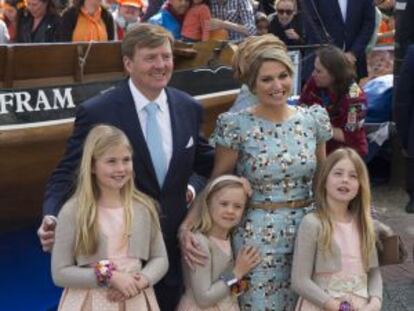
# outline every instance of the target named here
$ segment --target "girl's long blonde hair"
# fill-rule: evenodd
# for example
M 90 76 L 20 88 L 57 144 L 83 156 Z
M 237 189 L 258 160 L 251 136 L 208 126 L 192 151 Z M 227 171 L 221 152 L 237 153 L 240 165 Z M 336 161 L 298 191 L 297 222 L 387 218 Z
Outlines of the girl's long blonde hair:
M 76 225 L 75 254 L 88 256 L 94 254 L 97 250 L 99 228 L 97 218 L 97 202 L 100 196 L 100 191 L 93 169 L 95 161 L 102 156 L 108 149 L 122 145 L 127 147 L 132 154 L 132 147 L 126 135 L 119 129 L 113 126 L 105 125 L 97 125 L 91 129 L 85 141 L 80 165 L 78 175 L 78 181 L 74 196 L 77 204 Z M 157 210 L 155 202 L 148 196 L 137 190 L 132 176 L 121 189 L 120 194 L 122 203 L 125 209 L 124 215 L 125 229 L 125 244 L 131 231 L 133 216 L 133 202 L 138 202 L 145 206 L 149 210 L 151 217 L 156 225 L 159 226 L 159 222 Z
M 371 196 L 369 178 L 365 164 L 357 152 L 349 148 L 340 148 L 329 155 L 321 167 L 316 180 L 316 184 L 315 199 L 318 207 L 316 213 L 320 220 L 322 225 L 322 229 L 319 237 L 322 242 L 322 246 L 325 251 L 331 251 L 333 227 L 329 212 L 329 207 L 327 201 L 327 196 L 326 185 L 328 176 L 334 166 L 342 159 L 349 159 L 355 167 L 359 183 L 359 189 L 355 198 L 349 203 L 348 208 L 351 213 L 356 216 L 360 239 L 361 251 L 362 258 L 365 269 L 369 268 L 369 259 L 372 251 L 375 251 L 374 247 L 375 243 L 375 236 L 373 222 L 371 216 Z
M 195 204 L 201 206 L 201 215 L 198 220 L 191 229 L 193 231 L 198 231 L 206 235 L 209 234 L 213 227 L 213 223 L 209 208 L 211 200 L 216 193 L 223 189 L 228 188 L 239 188 L 243 189 L 248 199 L 251 191 L 247 181 L 243 179 L 233 175 L 223 175 L 209 182 L 200 195 L 196 199 Z

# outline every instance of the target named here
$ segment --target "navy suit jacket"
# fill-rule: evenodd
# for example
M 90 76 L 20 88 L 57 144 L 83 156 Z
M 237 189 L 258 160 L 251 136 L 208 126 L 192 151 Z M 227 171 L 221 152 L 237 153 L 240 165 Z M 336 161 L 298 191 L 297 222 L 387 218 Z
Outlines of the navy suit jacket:
M 310 0 L 304 0 L 307 10 L 305 13 L 311 12 L 311 17 L 316 25 L 320 26 L 320 23 L 314 10 L 317 9 L 327 31 L 332 39 L 334 44 L 341 48 L 345 47 L 345 51 L 352 51 L 357 57 L 365 52 L 366 46 L 374 32 L 375 22 L 375 11 L 372 0 L 348 0 L 346 18 L 344 23 L 339 4 L 337 0 L 314 0 L 315 8 L 311 5 Z M 307 35 L 309 43 L 321 43 L 319 38 L 326 39 L 320 27 L 316 32 L 310 27 L 305 27 L 308 31 Z
M 65 155 L 54 171 L 47 185 L 43 209 L 44 214 L 57 215 L 61 207 L 73 191 L 76 182 L 75 177 L 82 154 L 83 143 L 91 127 L 97 124 L 107 124 L 115 126 L 124 131 L 131 143 L 134 151 L 133 160 L 135 176 L 135 183 L 138 189 L 156 199 L 161 204 L 160 221 L 169 256 L 170 268 L 165 280 L 173 286 L 178 285 L 181 279 L 180 254 L 178 248 L 177 231 L 187 212 L 186 193 L 190 176 L 195 172 L 203 176 L 208 177 L 212 169 L 214 156 L 213 150 L 201 134 L 200 128 L 202 120 L 202 106 L 186 93 L 172 88 L 166 88 L 171 120 L 173 147 L 172 156 L 167 174 L 162 188 L 158 184 L 155 172 L 147 146 L 127 79 L 114 88 L 83 103 L 78 107 L 73 132 L 67 143 Z M 193 144 L 188 144 L 192 137 Z
M 394 114 L 398 131 L 402 145 L 410 157 L 414 157 L 414 44 L 411 44 L 406 53 L 405 59 L 401 68 L 398 82 L 395 89 Z
M 365 49 L 369 41 L 373 34 L 375 26 L 375 9 L 373 4 L 373 0 L 348 0 L 346 16 L 346 20 L 344 23 L 338 0 L 302 0 L 305 10 L 303 16 L 306 32 L 307 44 L 331 43 L 347 52 L 351 50 L 357 58 L 357 67 L 365 66 Z M 316 9 L 327 31 L 333 42 L 329 42 L 325 35 L 320 21 L 317 17 Z M 359 72 L 364 68 L 358 68 Z M 312 2 L 315 4 L 313 7 Z

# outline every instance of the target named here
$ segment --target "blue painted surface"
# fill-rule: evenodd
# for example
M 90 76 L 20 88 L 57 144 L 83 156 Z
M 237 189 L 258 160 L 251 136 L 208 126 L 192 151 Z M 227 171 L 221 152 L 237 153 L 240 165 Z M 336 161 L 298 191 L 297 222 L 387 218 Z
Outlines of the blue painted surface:
M 0 311 L 48 311 L 55 310 L 61 294 L 61 289 L 54 286 L 51 278 L 50 269 L 50 255 L 43 252 L 36 234 L 36 228 L 32 227 L 19 231 L 0 234 L 0 265 L 1 269 L 0 286 Z

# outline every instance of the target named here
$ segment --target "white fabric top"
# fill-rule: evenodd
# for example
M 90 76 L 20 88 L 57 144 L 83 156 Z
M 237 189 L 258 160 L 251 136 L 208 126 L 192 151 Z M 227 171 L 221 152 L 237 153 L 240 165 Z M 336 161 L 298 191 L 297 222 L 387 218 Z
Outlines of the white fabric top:
M 172 155 L 172 137 L 171 122 L 168 104 L 167 101 L 167 96 L 165 90 L 163 89 L 158 97 L 153 101 L 148 100 L 136 87 L 133 83 L 131 79 L 129 79 L 129 85 L 135 105 L 140 123 L 143 131 L 144 136 L 146 139 L 146 128 L 147 114 L 144 109 L 147 104 L 151 102 L 154 102 L 158 104 L 160 109 L 158 110 L 156 115 L 159 126 L 160 127 L 163 144 L 162 148 L 163 148 L 166 160 L 167 160 L 167 171 Z
M 0 44 L 8 43 L 10 39 L 9 33 L 7 27 L 5 23 L 1 18 L 0 20 Z
M 338 0 L 339 5 L 343 19 L 344 23 L 346 20 L 346 16 L 348 0 Z

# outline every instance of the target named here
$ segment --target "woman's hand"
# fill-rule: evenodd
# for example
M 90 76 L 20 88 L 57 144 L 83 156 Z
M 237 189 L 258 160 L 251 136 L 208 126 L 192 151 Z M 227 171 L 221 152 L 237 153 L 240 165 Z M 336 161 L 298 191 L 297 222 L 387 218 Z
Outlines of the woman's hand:
M 345 138 L 343 130 L 339 128 L 334 127 L 333 130 L 333 139 L 340 142 L 344 142 L 345 140 Z
M 356 59 L 355 55 L 351 52 L 347 52 L 346 51 L 345 56 L 352 65 L 355 65 L 356 61 Z
M 140 283 L 135 279 L 134 275 L 127 273 L 123 272 L 113 271 L 112 277 L 110 279 L 109 283 L 110 287 L 116 289 L 122 293 L 126 298 L 130 298 L 136 295 L 140 292 Z
M 199 243 L 194 234 L 187 228 L 183 227 L 179 229 L 178 237 L 183 258 L 189 267 L 194 270 L 196 265 L 203 266 L 206 264 L 207 255 L 202 250 Z
M 242 279 L 244 275 L 245 275 L 256 266 L 261 262 L 260 254 L 258 249 L 252 246 L 245 246 L 240 249 L 240 250 L 237 256 L 235 266 L 233 272 L 235 276 L 238 280 Z

